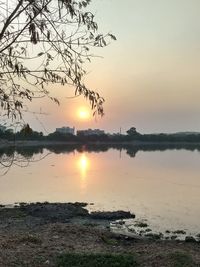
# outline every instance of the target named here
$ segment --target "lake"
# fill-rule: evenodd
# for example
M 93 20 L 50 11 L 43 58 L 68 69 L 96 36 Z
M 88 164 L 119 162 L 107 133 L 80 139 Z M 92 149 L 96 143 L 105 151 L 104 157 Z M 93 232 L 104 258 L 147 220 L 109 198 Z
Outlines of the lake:
M 151 148 L 146 149 L 140 148 L 137 149 L 128 147 L 122 148 L 97 147 L 88 149 L 70 146 L 61 146 L 48 149 L 39 148 L 19 149 L 15 154 L 14 162 L 8 172 L 0 177 L 0 204 L 12 204 L 16 202 L 34 202 L 38 201 L 42 202 L 46 201 L 53 202 L 80 202 L 95 203 L 88 208 L 95 210 L 128 210 L 135 213 L 138 219 L 146 219 L 151 228 L 161 231 L 183 229 L 192 234 L 200 233 L 200 152 L 194 148 L 190 149 L 183 149 Z M 1 151 L 2 158 L 5 165 L 6 157 L 12 157 L 13 151 L 6 151 L 6 155 Z

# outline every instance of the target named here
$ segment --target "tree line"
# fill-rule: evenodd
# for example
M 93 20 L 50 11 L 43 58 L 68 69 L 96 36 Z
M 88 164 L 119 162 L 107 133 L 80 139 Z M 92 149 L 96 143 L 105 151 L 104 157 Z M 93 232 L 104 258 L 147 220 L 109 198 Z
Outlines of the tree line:
M 187 142 L 196 143 L 200 142 L 200 134 L 194 133 L 196 134 L 185 134 L 187 135 L 181 134 L 166 134 L 162 133 L 158 134 L 142 134 L 138 132 L 135 127 L 131 127 L 125 134 L 121 134 L 117 133 L 111 134 L 107 133 L 99 135 L 98 134 L 86 135 L 81 134 L 77 133 L 77 135 L 62 133 L 56 131 L 47 135 L 45 135 L 41 132 L 34 131 L 27 123 L 21 130 L 15 133 L 9 129 L 4 131 L 0 130 L 0 139 L 11 141 L 24 140 L 52 141 L 75 142 L 80 142 L 84 143 L 91 142 L 103 142 L 107 143 L 116 142 L 116 143 L 137 142 L 159 143 L 166 142 L 172 143 L 173 142 Z

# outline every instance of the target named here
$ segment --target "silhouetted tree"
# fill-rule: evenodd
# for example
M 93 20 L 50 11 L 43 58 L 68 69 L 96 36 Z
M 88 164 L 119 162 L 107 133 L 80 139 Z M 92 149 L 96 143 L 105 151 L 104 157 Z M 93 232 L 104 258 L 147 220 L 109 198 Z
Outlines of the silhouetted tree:
M 103 35 L 98 32 L 98 26 L 94 19 L 94 15 L 89 11 L 88 6 L 92 0 L 9 0 L 0 2 L 0 96 L 0 104 L 2 109 L 11 119 L 21 117 L 25 102 L 26 100 L 31 101 L 35 98 L 46 96 L 59 104 L 58 98 L 51 97 L 47 88 L 49 84 L 72 85 L 75 89 L 75 96 L 82 95 L 90 101 L 92 109 L 98 114 L 103 115 L 103 105 L 104 99 L 96 92 L 86 87 L 83 81 L 83 77 L 85 73 L 84 67 L 84 63 L 90 61 L 93 56 L 90 51 L 91 47 L 103 47 L 107 45 L 110 39 L 116 40 L 115 35 L 109 34 Z
M 33 131 L 29 125 L 30 124 L 25 124 L 27 125 L 24 125 L 20 132 L 20 135 L 27 136 L 28 136 L 32 135 Z
M 130 137 L 131 136 L 138 134 L 135 127 L 131 127 L 128 131 L 127 129 L 127 133 Z

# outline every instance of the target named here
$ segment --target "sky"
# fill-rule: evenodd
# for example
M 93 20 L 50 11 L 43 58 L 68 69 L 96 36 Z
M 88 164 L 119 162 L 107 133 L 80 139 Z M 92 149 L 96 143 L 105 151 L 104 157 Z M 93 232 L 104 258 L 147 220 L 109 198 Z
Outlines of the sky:
M 101 94 L 106 100 L 104 107 L 105 114 L 103 118 L 92 118 L 85 120 L 80 120 L 77 115 L 78 110 L 82 107 L 89 109 L 89 105 L 82 97 L 74 99 L 66 98 L 73 96 L 73 88 L 54 88 L 55 95 L 59 98 L 61 103 L 59 107 L 47 99 L 38 100 L 29 108 L 35 112 L 42 111 L 48 115 L 27 115 L 30 124 L 34 129 L 48 133 L 53 132 L 56 127 L 69 126 L 75 126 L 76 129 L 95 128 L 103 129 L 107 132 L 119 132 L 120 126 L 124 134 L 130 127 L 135 126 L 140 133 L 147 133 L 189 131 L 200 131 L 200 18 L 199 14 L 200 6 L 200 0 L 93 0 L 90 7 L 99 25 L 99 30 L 105 33 L 110 32 L 116 35 L 117 41 L 111 43 L 108 47 L 94 51 L 99 57 L 93 59 L 92 63 L 87 65 L 87 74 L 84 81 L 88 86 Z

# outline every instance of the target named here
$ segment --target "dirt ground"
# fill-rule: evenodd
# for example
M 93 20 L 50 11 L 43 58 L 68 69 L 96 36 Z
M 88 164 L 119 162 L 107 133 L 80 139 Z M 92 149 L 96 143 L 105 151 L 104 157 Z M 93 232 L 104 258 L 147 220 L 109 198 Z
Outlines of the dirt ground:
M 5 267 L 21 266 L 46 267 L 44 266 L 57 267 L 57 257 L 67 252 L 96 253 L 128 253 L 137 255 L 140 266 L 147 267 L 161 267 L 182 266 L 172 262 L 171 254 L 180 253 L 190 256 L 192 260 L 188 266 L 200 266 L 200 242 L 188 242 L 172 240 L 168 241 L 158 240 L 153 240 L 128 238 L 111 233 L 108 228 L 106 222 L 106 216 L 111 214 L 106 214 L 102 224 L 99 224 L 98 218 L 94 219 L 90 218 L 84 208 L 84 205 L 75 204 L 69 204 L 69 206 L 64 206 L 48 204 L 40 204 L 31 206 L 23 205 L 14 209 L 0 208 L 0 266 Z

